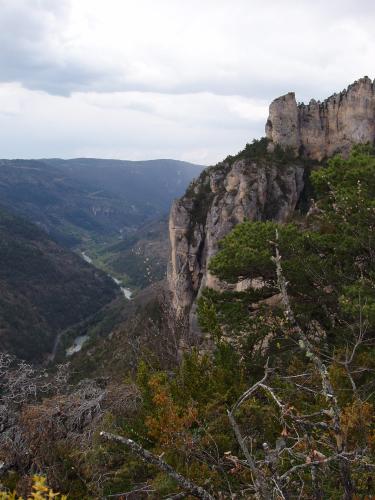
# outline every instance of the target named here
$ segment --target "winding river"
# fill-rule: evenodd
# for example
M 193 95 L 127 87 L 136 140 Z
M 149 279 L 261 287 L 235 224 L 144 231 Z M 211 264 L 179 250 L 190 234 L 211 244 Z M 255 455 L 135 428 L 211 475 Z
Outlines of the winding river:
M 89 335 L 80 335 L 75 338 L 72 345 L 66 350 L 66 356 L 70 356 L 80 351 L 85 342 L 89 340 Z M 120 289 L 127 300 L 131 300 L 132 296 L 132 292 L 130 289 L 123 286 L 120 280 L 108 274 L 108 275 L 116 284 Z M 85 251 L 81 251 L 81 255 L 84 260 L 89 264 L 93 264 L 93 260 Z M 56 354 L 57 348 L 60 338 L 59 338 L 54 348 L 54 354 Z
M 132 292 L 130 289 L 123 286 L 121 280 L 117 279 L 109 274 L 108 275 L 116 284 L 119 287 L 126 299 L 131 300 L 132 296 Z M 93 260 L 85 251 L 81 251 L 81 255 L 86 262 L 90 264 L 93 264 Z

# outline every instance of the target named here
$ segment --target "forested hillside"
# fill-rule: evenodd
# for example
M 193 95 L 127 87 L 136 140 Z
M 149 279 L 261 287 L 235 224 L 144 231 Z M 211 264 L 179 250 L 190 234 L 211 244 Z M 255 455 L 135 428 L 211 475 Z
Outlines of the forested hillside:
M 62 244 L 69 247 L 84 246 L 89 242 L 102 242 L 111 241 L 133 233 L 136 228 L 151 220 L 157 220 L 167 214 L 172 200 L 182 194 L 191 180 L 200 173 L 202 166 L 171 160 L 159 160 L 140 162 L 131 162 L 111 160 L 85 159 L 67 160 L 54 159 L 50 160 L 0 160 L 0 195 L 3 205 L 39 225 Z
M 93 260 L 96 266 L 100 267 L 119 279 L 125 284 L 135 289 L 143 289 L 152 284 L 164 279 L 166 274 L 170 251 L 169 237 L 168 232 L 168 221 L 165 218 L 148 222 L 119 239 L 115 239 L 112 243 L 108 243 L 101 245 L 94 244 L 87 247 L 87 252 Z
M 39 361 L 52 351 L 55 339 L 62 330 L 81 321 L 96 312 L 103 306 L 115 298 L 118 289 L 112 280 L 102 272 L 89 265 L 75 254 L 59 246 L 42 230 L 28 221 L 0 208 L 0 350 L 14 353 L 22 359 Z
M 78 158 L 69 160 L 53 159 L 43 159 L 45 163 L 63 171 L 72 179 L 83 185 L 99 189 L 103 192 L 109 193 L 126 201 L 132 208 L 132 214 L 135 222 L 144 221 L 150 218 L 154 219 L 168 213 L 171 201 L 182 194 L 185 190 L 189 182 L 201 172 L 202 166 L 186 162 L 168 159 L 140 161 L 113 160 L 89 158 Z
M 218 500 L 219 498 L 372 498 L 375 455 L 374 398 L 374 365 L 375 292 L 375 156 L 373 147 L 357 146 L 347 160 L 337 156 L 311 174 L 313 200 L 306 215 L 297 210 L 287 222 L 247 221 L 235 227 L 220 243 L 219 252 L 209 262 L 210 272 L 228 284 L 224 292 L 205 288 L 198 302 L 198 318 L 204 334 L 203 343 L 184 352 L 178 339 L 167 328 L 168 311 L 156 306 L 138 310 L 139 318 L 133 324 L 135 329 L 120 330 L 101 342 L 101 348 L 86 351 L 89 356 L 84 377 L 98 368 L 101 377 L 89 384 L 86 379 L 77 387 L 50 390 L 56 394 L 50 399 L 34 395 L 23 405 L 17 432 L 24 451 L 33 450 L 31 457 L 37 457 L 37 465 L 48 472 L 50 486 L 77 499 L 112 495 L 138 495 L 140 498 L 171 498 L 174 495 Z M 3 449 L 1 458 L 6 464 L 14 456 L 14 470 L 28 474 L 36 458 L 24 462 L 13 447 Z M 112 345 L 123 349 L 109 380 L 102 378 L 107 366 L 102 361 Z M 123 380 L 126 384 L 111 385 L 111 379 Z M 59 416 L 53 420 L 50 417 L 57 407 Z M 237 291 L 233 284 L 242 283 L 242 291 Z M 37 422 L 50 422 L 49 426 L 40 426 Z
M 139 374 L 146 406 L 145 423 L 156 454 L 163 450 L 171 464 L 209 490 L 216 497 L 221 490 L 227 498 L 234 492 L 244 498 L 249 496 L 294 498 L 299 493 L 304 498 L 370 497 L 374 494 L 373 473 L 375 434 L 373 396 L 374 391 L 375 265 L 375 155 L 371 147 L 356 147 L 348 160 L 337 157 L 328 162 L 328 166 L 314 172 L 311 177 L 315 200 L 306 216 L 295 215 L 286 225 L 269 222 L 246 222 L 237 226 L 220 244 L 220 251 L 210 262 L 210 271 L 221 279 L 233 283 L 248 281 L 248 289 L 242 292 L 205 290 L 199 302 L 198 314 L 208 345 L 216 345 L 212 355 L 188 354 L 172 379 L 166 372 L 152 372 L 144 364 Z
M 182 194 L 191 180 L 200 173 L 202 166 L 174 160 L 130 161 L 90 159 L 81 158 L 70 160 L 55 159 L 41 160 L 0 160 L 0 196 L 2 205 L 38 225 L 60 244 L 78 252 L 85 251 L 93 263 L 135 290 L 143 288 L 165 277 L 169 252 L 169 242 L 166 218 L 172 200 Z

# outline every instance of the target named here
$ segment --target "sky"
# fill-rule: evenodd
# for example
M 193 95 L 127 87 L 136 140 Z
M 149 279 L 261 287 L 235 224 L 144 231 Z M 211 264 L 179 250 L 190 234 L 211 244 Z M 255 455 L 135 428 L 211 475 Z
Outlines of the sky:
M 160 158 L 172 158 L 209 165 L 241 150 L 248 141 L 263 136 L 269 103 L 275 98 L 290 91 L 295 91 L 297 100 L 307 102 L 312 98 L 321 100 L 365 75 L 375 78 L 375 2 L 370 0 L 44 0 L 0 0 L 0 158 L 95 157 L 137 160 Z

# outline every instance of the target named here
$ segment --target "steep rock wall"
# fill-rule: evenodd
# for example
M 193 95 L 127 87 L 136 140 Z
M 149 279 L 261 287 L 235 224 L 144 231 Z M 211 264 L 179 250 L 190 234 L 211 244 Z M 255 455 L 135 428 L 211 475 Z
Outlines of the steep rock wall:
M 375 85 L 367 76 L 350 85 L 345 91 L 327 98 L 324 102 L 310 101 L 309 105 L 297 104 L 294 93 L 289 93 L 271 102 L 266 129 L 267 140 L 264 153 L 257 162 L 243 158 L 247 154 L 239 154 L 236 161 L 231 160 L 205 170 L 190 187 L 185 196 L 173 203 L 169 224 L 171 247 L 171 260 L 168 272 L 169 287 L 172 295 L 174 313 L 177 318 L 189 317 L 190 331 L 199 335 L 199 329 L 196 324 L 196 299 L 204 286 L 220 289 L 227 288 L 228 284 L 220 282 L 207 271 L 208 261 L 218 250 L 218 242 L 237 224 L 245 220 L 274 220 L 283 222 L 294 212 L 303 190 L 307 163 L 316 163 L 338 152 L 347 154 L 353 145 L 358 143 L 375 142 Z M 239 283 L 235 287 L 240 290 L 249 284 Z M 286 156 L 280 161 L 283 151 Z
M 168 273 L 169 286 L 172 293 L 173 306 L 177 319 L 189 314 L 190 331 L 199 332 L 196 323 L 195 300 L 205 285 L 214 288 L 222 288 L 228 285 L 219 282 L 207 271 L 207 264 L 211 256 L 215 254 L 218 248 L 218 242 L 237 224 L 246 220 L 264 220 L 269 219 L 285 221 L 295 209 L 304 186 L 304 166 L 298 160 L 289 165 L 261 164 L 246 160 L 237 160 L 233 164 L 222 163 L 203 172 L 198 180 L 192 184 L 185 196 L 175 202 L 172 207 L 169 224 L 172 257 Z
M 289 146 L 302 155 L 319 161 L 336 153 L 342 153 L 346 155 L 354 144 L 374 142 L 375 138 L 375 83 L 369 77 L 364 77 L 351 85 L 345 90 L 328 98 L 322 102 L 311 100 L 309 104 L 297 104 L 294 93 L 289 93 L 274 100 L 270 105 L 269 116 L 266 126 L 266 135 L 269 140 L 284 147 Z

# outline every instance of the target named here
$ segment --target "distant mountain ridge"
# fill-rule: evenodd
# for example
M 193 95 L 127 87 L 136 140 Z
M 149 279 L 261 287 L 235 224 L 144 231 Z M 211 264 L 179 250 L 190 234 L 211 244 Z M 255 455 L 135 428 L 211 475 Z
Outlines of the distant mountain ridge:
M 198 165 L 172 160 L 128 161 L 79 158 L 67 160 L 53 158 L 40 160 L 0 160 L 0 198 L 3 205 L 36 223 L 61 243 L 73 247 L 88 239 L 97 238 L 105 238 L 126 232 L 130 228 L 137 227 L 150 220 L 159 218 L 167 213 L 173 199 L 181 195 L 191 180 L 198 176 L 203 167 Z

